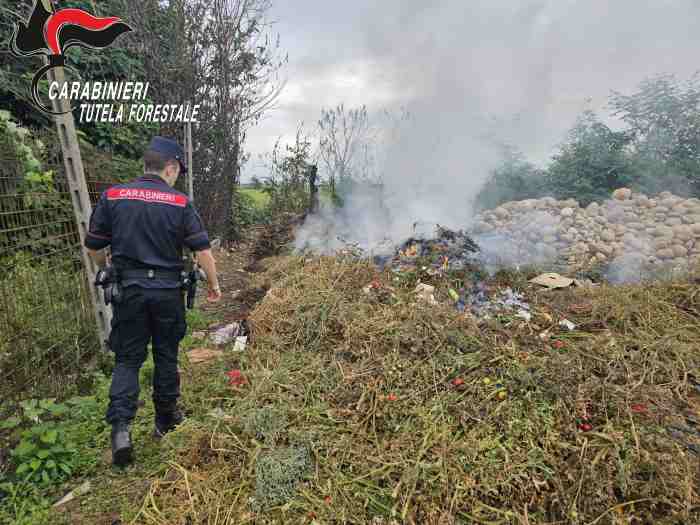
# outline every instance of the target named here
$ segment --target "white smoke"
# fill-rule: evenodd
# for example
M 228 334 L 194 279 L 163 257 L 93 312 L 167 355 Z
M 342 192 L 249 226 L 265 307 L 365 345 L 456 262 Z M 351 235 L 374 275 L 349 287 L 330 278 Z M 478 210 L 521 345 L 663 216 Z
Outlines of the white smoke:
M 681 0 L 664 8 L 643 6 L 633 0 L 578 2 L 574 0 L 496 0 L 476 4 L 461 1 L 387 0 L 383 2 L 361 3 L 364 25 L 356 30 L 365 34 L 364 46 L 376 80 L 391 84 L 400 97 L 396 104 L 407 107 L 413 118 L 403 126 L 397 140 L 377 156 L 383 189 L 354 185 L 350 194 L 342 195 L 346 205 L 339 210 L 323 209 L 319 216 L 311 218 L 298 232 L 296 247 L 328 252 L 344 247 L 346 241 L 379 254 L 413 236 L 430 235 L 436 224 L 458 230 L 471 227 L 476 196 L 498 161 L 498 144 L 507 143 L 540 160 L 551 154 L 554 141 L 564 139 L 561 113 L 572 117 L 587 107 L 587 91 L 576 91 L 573 82 L 585 82 L 588 74 L 606 66 L 605 71 L 622 70 L 618 76 L 597 74 L 590 92 L 602 104 L 609 91 L 634 84 L 649 74 L 659 73 L 668 65 L 640 59 L 638 50 L 646 42 L 637 42 L 640 23 L 652 36 L 661 17 L 667 17 L 670 25 L 662 29 L 670 40 L 676 33 L 670 27 L 687 27 L 687 12 L 694 4 Z M 533 241 L 532 259 L 538 261 L 550 251 L 544 242 Z M 503 250 L 496 239 L 485 239 L 486 249 Z M 631 39 L 621 43 L 620 32 Z M 370 113 L 381 109 L 370 105 Z M 372 84 L 364 87 L 370 93 Z

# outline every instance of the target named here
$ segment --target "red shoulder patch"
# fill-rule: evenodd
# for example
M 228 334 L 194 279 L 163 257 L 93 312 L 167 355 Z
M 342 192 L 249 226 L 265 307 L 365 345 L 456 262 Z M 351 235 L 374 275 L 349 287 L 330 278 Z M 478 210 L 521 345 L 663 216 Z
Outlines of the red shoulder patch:
M 166 204 L 179 207 L 186 207 L 188 200 L 186 196 L 161 191 L 138 188 L 112 188 L 107 191 L 107 199 L 111 201 L 116 200 L 137 200 L 150 203 Z

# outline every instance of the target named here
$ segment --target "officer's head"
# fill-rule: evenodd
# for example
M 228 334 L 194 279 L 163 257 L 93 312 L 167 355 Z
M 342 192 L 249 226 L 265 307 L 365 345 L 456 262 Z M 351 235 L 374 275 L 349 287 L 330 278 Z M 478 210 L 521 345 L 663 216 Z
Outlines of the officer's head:
M 184 151 L 176 141 L 167 138 L 156 136 L 152 140 L 144 155 L 144 160 L 145 172 L 159 175 L 162 178 L 172 187 L 176 183 L 178 176 L 182 173 L 187 173 L 187 169 L 184 159 Z

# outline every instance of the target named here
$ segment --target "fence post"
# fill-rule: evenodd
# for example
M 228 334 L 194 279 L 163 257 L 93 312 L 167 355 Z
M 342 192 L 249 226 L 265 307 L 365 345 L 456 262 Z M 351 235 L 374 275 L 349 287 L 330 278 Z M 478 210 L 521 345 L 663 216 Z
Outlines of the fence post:
M 86 272 L 88 289 L 94 312 L 101 346 L 103 350 L 107 350 L 107 340 L 109 336 L 112 313 L 110 308 L 105 305 L 100 292 L 94 285 L 97 269 L 85 247 L 85 240 L 89 227 L 89 222 L 92 210 L 73 115 L 70 111 L 70 101 L 58 97 L 52 100 L 52 105 L 55 112 L 67 113 L 54 116 L 61 145 L 66 175 L 67 180 L 80 240 L 82 260 Z M 66 82 L 63 67 L 49 70 L 48 77 L 50 82 L 57 82 L 60 87 Z
M 319 208 L 318 183 L 317 181 L 318 169 L 316 165 L 312 165 L 309 169 L 310 200 L 310 213 L 313 214 L 317 213 Z

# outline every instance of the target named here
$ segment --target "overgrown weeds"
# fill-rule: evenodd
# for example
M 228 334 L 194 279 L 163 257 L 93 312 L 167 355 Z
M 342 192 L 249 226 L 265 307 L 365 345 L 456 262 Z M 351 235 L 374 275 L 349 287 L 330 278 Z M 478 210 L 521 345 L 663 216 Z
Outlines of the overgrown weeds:
M 379 274 L 372 265 L 333 258 L 284 257 L 268 260 L 257 284 L 270 290 L 251 316 L 255 342 L 246 355 L 231 357 L 210 371 L 212 387 L 203 405 L 214 409 L 207 424 L 186 429 L 171 441 L 176 461 L 152 487 L 136 523 L 202 523 L 283 523 L 313 521 L 328 523 L 441 523 L 541 524 L 550 523 L 693 523 L 700 520 L 698 394 L 692 381 L 700 377 L 700 322 L 697 284 L 678 282 L 646 286 L 608 287 L 542 292 L 524 284 L 521 276 L 500 274 L 494 287 L 516 281 L 524 291 L 534 314 L 529 322 L 506 314 L 483 322 L 457 312 L 445 290 L 469 275 L 450 275 L 433 280 L 440 305 L 430 306 L 413 295 L 414 280 L 396 280 L 391 272 Z M 227 387 L 219 366 L 240 368 L 248 381 L 243 386 Z M 376 300 L 376 288 L 362 291 L 372 281 L 389 292 L 390 301 Z M 311 453 L 309 467 L 298 453 L 303 442 Z M 578 325 L 572 332 L 558 326 L 564 317 Z

